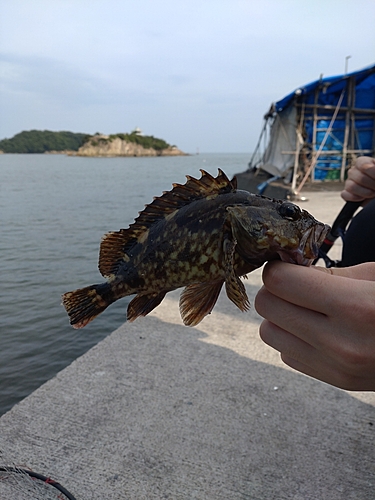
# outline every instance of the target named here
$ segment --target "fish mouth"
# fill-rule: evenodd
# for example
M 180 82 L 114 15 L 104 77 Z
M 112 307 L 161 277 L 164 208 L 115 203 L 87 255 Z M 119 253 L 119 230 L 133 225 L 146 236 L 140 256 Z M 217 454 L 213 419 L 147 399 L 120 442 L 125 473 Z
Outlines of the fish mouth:
M 310 266 L 314 260 L 319 256 L 319 249 L 331 228 L 325 224 L 319 224 L 305 232 L 300 241 L 298 248 L 293 250 L 279 250 L 278 253 L 282 261 L 305 266 Z

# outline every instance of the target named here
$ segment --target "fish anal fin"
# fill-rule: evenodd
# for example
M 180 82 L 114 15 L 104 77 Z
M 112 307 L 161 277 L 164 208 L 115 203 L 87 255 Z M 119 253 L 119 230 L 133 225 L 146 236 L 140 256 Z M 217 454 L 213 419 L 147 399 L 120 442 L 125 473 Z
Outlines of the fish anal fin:
M 127 314 L 127 319 L 130 323 L 141 316 L 145 316 L 149 313 L 161 303 L 165 296 L 166 291 L 158 293 L 154 293 L 142 295 L 136 295 L 128 305 Z
M 225 239 L 223 248 L 225 257 L 225 285 L 227 296 L 240 310 L 244 312 L 250 310 L 250 305 L 244 284 L 234 271 L 234 253 L 236 245 L 236 240 Z
M 195 326 L 203 320 L 203 318 L 211 312 L 215 305 L 219 296 L 224 280 L 219 280 L 219 281 L 199 283 L 191 284 L 185 288 L 181 295 L 179 304 L 181 316 L 183 321 L 186 326 Z

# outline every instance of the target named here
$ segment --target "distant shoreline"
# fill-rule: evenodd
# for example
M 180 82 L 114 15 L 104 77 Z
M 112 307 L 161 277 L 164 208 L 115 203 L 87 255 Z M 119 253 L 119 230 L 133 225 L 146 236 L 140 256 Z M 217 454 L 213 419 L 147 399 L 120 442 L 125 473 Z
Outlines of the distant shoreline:
M 24 131 L 8 139 L 0 140 L 0 154 L 63 154 L 71 156 L 98 157 L 141 157 L 164 156 L 185 156 L 186 154 L 175 146 L 168 144 L 165 140 L 151 136 L 145 135 L 137 128 L 130 133 L 122 133 L 107 135 L 97 133 L 93 135 L 65 131 L 59 132 L 34 130 Z

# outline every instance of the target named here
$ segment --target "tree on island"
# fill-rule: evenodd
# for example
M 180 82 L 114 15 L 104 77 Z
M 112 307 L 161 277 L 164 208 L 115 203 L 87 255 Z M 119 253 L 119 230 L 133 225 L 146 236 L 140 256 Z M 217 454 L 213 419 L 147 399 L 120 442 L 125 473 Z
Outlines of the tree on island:
M 91 137 L 87 134 L 79 133 L 75 133 L 67 131 L 55 132 L 46 130 L 42 131 L 34 130 L 20 132 L 10 139 L 4 139 L 0 141 L 0 149 L 5 153 L 44 153 L 50 151 L 63 151 L 65 150 L 78 151 L 79 147 Z
M 118 137 L 119 138 L 125 141 L 135 143 L 147 149 L 152 148 L 159 151 L 169 148 L 171 146 L 165 140 L 156 138 L 153 136 L 149 136 L 141 135 L 135 131 L 129 134 L 127 133 L 120 133 L 108 136 L 108 140 L 110 141 Z

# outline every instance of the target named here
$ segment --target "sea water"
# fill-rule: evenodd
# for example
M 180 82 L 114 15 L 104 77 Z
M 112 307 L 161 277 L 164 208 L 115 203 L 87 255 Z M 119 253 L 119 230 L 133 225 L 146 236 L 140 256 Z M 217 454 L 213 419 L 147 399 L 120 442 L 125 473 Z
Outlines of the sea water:
M 69 324 L 68 318 L 61 304 L 61 293 L 104 280 L 97 269 L 98 253 L 101 236 L 108 231 L 127 228 L 144 206 L 165 190 L 169 190 L 173 182 L 184 183 L 186 174 L 199 178 L 201 167 L 215 176 L 219 167 L 230 177 L 246 169 L 250 154 L 204 154 L 180 157 L 135 158 L 85 158 L 60 155 L 5 155 L 0 156 L 0 414 L 2 414 L 118 327 L 125 321 L 128 298 L 122 299 L 82 330 L 74 330 Z

